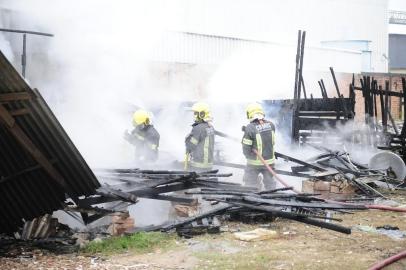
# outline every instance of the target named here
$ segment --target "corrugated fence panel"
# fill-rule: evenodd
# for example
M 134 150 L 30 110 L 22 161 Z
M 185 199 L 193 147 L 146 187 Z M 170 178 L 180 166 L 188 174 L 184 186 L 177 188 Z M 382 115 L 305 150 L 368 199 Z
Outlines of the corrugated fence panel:
M 61 208 L 66 199 L 66 195 L 75 200 L 81 195 L 93 195 L 100 184 L 38 91 L 31 88 L 13 67 L 0 51 L 0 112 L 0 135 L 0 205 L 0 232 L 14 232 L 26 221 Z M 8 122 L 12 116 L 12 124 Z M 51 165 L 48 168 L 45 164 Z M 61 180 L 65 184 L 60 184 Z

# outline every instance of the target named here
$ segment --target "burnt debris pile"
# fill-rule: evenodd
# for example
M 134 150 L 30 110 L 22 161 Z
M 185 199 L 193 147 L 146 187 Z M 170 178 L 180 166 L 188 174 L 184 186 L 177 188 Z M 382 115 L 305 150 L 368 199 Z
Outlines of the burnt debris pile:
M 344 233 L 350 233 L 350 229 L 331 222 L 340 220 L 330 217 L 327 211 L 361 210 L 366 209 L 364 205 L 348 204 L 342 204 L 338 202 L 329 202 L 323 199 L 317 198 L 317 194 L 302 193 L 298 194 L 291 192 L 292 187 L 283 188 L 265 191 L 259 191 L 255 189 L 224 181 L 219 181 L 219 177 L 228 177 L 232 174 L 219 174 L 216 170 L 204 172 L 164 171 L 121 169 L 116 170 L 100 170 L 102 178 L 113 179 L 124 183 L 100 188 L 97 195 L 90 199 L 98 200 L 99 204 L 114 200 L 129 198 L 134 202 L 136 197 L 153 198 L 172 201 L 181 204 L 196 206 L 196 200 L 189 195 L 198 196 L 204 201 L 210 202 L 212 206 L 204 207 L 210 210 L 202 210 L 200 214 L 177 221 L 158 225 L 153 225 L 143 228 L 137 228 L 130 232 L 141 231 L 168 231 L 175 229 L 183 235 L 193 234 L 195 230 L 202 231 L 202 226 L 212 231 L 217 231 L 219 219 L 214 218 L 228 216 L 236 218 L 236 213 L 244 213 L 248 216 L 266 216 L 270 218 L 280 217 Z M 183 195 L 165 195 L 166 192 L 185 191 Z

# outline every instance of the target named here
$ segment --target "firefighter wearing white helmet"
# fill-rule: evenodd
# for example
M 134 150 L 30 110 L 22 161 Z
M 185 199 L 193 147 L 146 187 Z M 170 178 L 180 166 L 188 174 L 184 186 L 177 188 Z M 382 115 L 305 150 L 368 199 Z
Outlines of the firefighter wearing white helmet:
M 194 121 L 191 132 L 187 136 L 185 140 L 186 150 L 185 169 L 195 171 L 211 169 L 213 165 L 214 142 L 215 138 L 214 133 L 214 129 L 210 123 L 211 119 L 210 108 L 206 103 L 201 102 L 197 102 L 192 106 L 192 110 L 194 114 Z
M 275 143 L 275 125 L 270 121 L 266 120 L 264 111 L 261 105 L 257 103 L 250 103 L 246 109 L 246 114 L 250 123 L 244 128 L 244 135 L 242 141 L 242 145 L 243 153 L 247 160 L 247 163 L 243 179 L 245 186 L 261 187 L 258 178 L 259 174 L 262 174 L 263 178 L 263 185 L 266 190 L 274 189 L 276 185 L 271 174 L 253 151 L 254 149 L 265 159 L 266 163 L 272 166 L 275 159 L 275 151 L 274 147 Z
M 139 109 L 133 115 L 132 121 L 134 126 L 134 128 L 130 134 L 126 131 L 125 135 L 125 139 L 129 142 L 135 146 L 136 156 L 137 161 L 142 162 L 152 162 L 157 160 L 158 156 L 158 151 L 160 136 L 159 134 L 151 122 L 151 114 L 145 110 Z

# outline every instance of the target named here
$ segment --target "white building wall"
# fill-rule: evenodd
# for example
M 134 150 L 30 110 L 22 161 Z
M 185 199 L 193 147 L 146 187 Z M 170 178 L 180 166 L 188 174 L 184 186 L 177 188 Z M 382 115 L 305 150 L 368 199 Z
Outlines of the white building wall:
M 319 46 L 321 41 L 330 40 L 370 40 L 372 55 L 372 71 L 383 72 L 387 70 L 387 64 L 383 54 L 387 55 L 388 43 L 388 25 L 387 20 L 388 0 L 259 0 L 174 0 L 169 3 L 177 14 L 177 18 L 170 27 L 174 30 L 232 37 L 295 44 L 298 29 L 306 30 L 308 34 L 307 39 L 307 45 Z
M 282 60 L 291 61 L 292 69 L 294 64 L 293 60 L 296 52 L 296 45 L 290 44 L 281 44 L 274 42 L 269 42 L 231 38 L 218 36 L 179 32 L 168 32 L 163 35 L 161 42 L 156 46 L 152 60 L 158 62 L 213 65 L 217 65 L 222 63 L 237 54 L 246 53 L 258 54 L 259 53 L 265 55 L 269 52 L 279 52 L 286 55 L 286 59 L 278 58 L 278 60 Z M 352 73 L 360 73 L 362 71 L 362 52 L 357 50 L 324 48 L 322 47 L 308 46 L 305 51 L 305 69 L 311 71 L 326 71 L 331 65 L 338 71 Z M 282 64 L 276 62 L 276 66 Z

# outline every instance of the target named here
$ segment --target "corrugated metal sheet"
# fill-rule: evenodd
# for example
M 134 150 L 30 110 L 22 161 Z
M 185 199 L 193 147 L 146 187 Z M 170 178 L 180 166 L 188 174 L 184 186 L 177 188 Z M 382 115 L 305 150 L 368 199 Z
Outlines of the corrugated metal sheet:
M 13 232 L 26 221 L 61 208 L 62 204 L 65 200 L 67 195 L 76 201 L 78 196 L 94 194 L 100 184 L 38 91 L 31 88 L 13 67 L 0 51 L 0 205 L 0 232 Z

